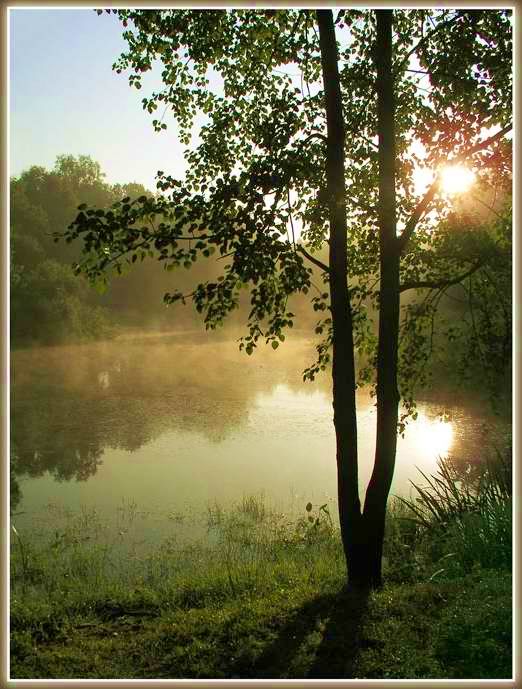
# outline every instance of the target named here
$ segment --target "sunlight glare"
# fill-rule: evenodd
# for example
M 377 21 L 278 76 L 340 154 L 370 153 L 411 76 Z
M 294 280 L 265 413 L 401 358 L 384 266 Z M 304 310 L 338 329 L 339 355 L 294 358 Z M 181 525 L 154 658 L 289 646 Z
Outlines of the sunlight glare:
M 428 451 L 434 461 L 439 457 L 446 457 L 451 449 L 453 438 L 453 430 L 452 423 L 439 418 L 435 419 L 430 419 L 420 412 L 417 421 L 411 424 L 415 437 L 415 442 L 419 449 L 424 452 Z
M 424 194 L 433 181 L 434 177 L 433 171 L 428 168 L 416 168 L 413 172 L 413 181 L 414 191 L 417 196 Z
M 453 166 L 445 166 L 440 172 L 441 186 L 443 191 L 447 194 L 452 194 L 467 192 L 475 180 L 475 175 L 470 169 L 460 165 L 455 165 Z

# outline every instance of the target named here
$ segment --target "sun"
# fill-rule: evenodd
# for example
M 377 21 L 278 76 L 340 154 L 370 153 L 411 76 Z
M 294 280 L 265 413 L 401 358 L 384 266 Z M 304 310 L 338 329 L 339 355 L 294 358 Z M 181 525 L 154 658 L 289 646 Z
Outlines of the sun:
M 438 169 L 440 185 L 440 190 L 447 195 L 459 194 L 467 192 L 471 187 L 475 181 L 475 173 L 468 168 L 462 165 L 448 165 Z M 419 196 L 425 193 L 434 180 L 435 176 L 433 169 L 427 168 L 416 168 L 413 173 L 413 181 L 415 194 Z
M 463 193 L 469 190 L 475 180 L 475 175 L 470 169 L 460 165 L 451 165 L 443 167 L 440 171 L 440 181 L 442 191 L 447 194 L 456 194 Z

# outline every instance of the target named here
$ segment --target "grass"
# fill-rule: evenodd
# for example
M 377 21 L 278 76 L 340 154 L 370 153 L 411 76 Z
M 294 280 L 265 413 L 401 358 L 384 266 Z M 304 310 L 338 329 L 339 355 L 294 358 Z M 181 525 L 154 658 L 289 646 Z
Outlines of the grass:
M 483 466 L 469 476 L 463 474 L 451 460 L 439 461 L 438 474 L 428 477 L 421 473 L 426 482 L 425 486 L 413 484 L 417 497 L 413 500 L 398 499 L 406 509 L 406 519 L 410 519 L 415 527 L 424 537 L 424 541 L 430 550 L 427 560 L 444 564 L 436 574 L 446 573 L 455 576 L 469 573 L 476 567 L 511 570 L 512 560 L 512 492 L 510 463 L 498 452 L 494 459 L 488 459 Z
M 211 506 L 205 519 L 210 538 L 181 542 L 171 537 L 148 549 L 138 548 L 121 528 L 122 516 L 113 534 L 94 512 L 76 515 L 44 539 L 32 540 L 19 532 L 11 541 L 11 677 L 16 678 L 395 678 L 511 678 L 511 554 L 509 489 L 497 491 L 497 500 L 486 500 L 480 491 L 492 491 L 493 471 L 469 488 L 471 510 L 452 500 L 455 476 L 447 472 L 432 478 L 426 487 L 417 489 L 417 501 L 390 503 L 384 562 L 385 587 L 363 599 L 344 589 L 345 569 L 339 534 L 326 506 L 307 504 L 296 518 L 273 511 L 260 497 L 247 497 L 229 509 Z M 129 521 L 140 519 L 136 506 L 128 506 Z M 434 499 L 445 503 L 435 510 Z

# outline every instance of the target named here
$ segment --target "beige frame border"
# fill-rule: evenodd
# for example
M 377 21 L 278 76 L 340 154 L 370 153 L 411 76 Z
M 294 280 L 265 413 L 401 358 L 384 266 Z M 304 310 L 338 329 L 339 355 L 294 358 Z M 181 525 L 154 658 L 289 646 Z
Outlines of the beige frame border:
M 133 6 L 144 8 L 183 6 L 206 8 L 229 6 L 240 7 L 354 7 L 363 8 L 390 7 L 391 2 L 346 1 L 318 2 L 239 0 L 234 2 L 213 0 L 195 0 L 167 2 L 163 0 L 134 2 L 89 2 L 85 0 L 43 0 L 8 0 L 1 7 L 0 23 L 3 48 L 0 53 L 0 80 L 2 96 L 0 160 L 4 161 L 0 175 L 0 233 L 2 250 L 0 255 L 1 305 L 3 336 L 0 341 L 1 361 L 1 455 L 2 459 L 0 545 L 2 567 L 0 577 L 0 608 L 3 627 L 2 644 L 0 651 L 0 687 L 64 687 L 76 686 L 88 688 L 103 686 L 126 687 L 200 687 L 233 686 L 237 687 L 260 686 L 272 687 L 307 686 L 311 687 L 354 686 L 385 688 L 390 686 L 431 688 L 440 687 L 473 687 L 483 685 L 493 688 L 518 687 L 521 679 L 520 664 L 515 643 L 520 640 L 520 620 L 518 614 L 515 619 L 513 648 L 514 680 L 460 680 L 231 680 L 8 680 L 8 588 L 9 566 L 8 559 L 9 529 L 8 494 L 9 476 L 8 468 L 9 402 L 9 309 L 8 305 L 9 227 L 9 186 L 8 95 L 9 85 L 8 64 L 8 9 L 32 7 L 41 9 L 90 8 L 101 8 Z M 518 415 L 520 411 L 520 343 L 517 335 L 520 331 L 520 307 L 516 297 L 521 293 L 520 264 L 522 242 L 514 232 L 514 252 L 515 264 L 513 290 L 514 327 L 513 406 L 514 422 L 513 457 L 518 458 L 520 446 Z M 432 6 L 459 7 L 512 8 L 515 16 L 514 71 L 522 62 L 522 13 L 513 2 L 470 0 L 434 2 L 404 0 L 392 5 L 396 7 L 428 7 Z M 520 177 L 520 150 L 518 135 L 521 110 L 520 105 L 521 88 L 515 79 L 514 120 L 514 180 Z M 520 610 L 522 602 L 520 591 L 520 551 L 515 547 L 514 578 L 514 611 Z M 515 186 L 514 220 L 516 229 L 521 218 L 521 195 Z M 518 502 L 521 494 L 520 476 L 514 460 L 515 495 Z M 516 546 L 520 522 L 519 510 L 514 510 L 514 541 Z

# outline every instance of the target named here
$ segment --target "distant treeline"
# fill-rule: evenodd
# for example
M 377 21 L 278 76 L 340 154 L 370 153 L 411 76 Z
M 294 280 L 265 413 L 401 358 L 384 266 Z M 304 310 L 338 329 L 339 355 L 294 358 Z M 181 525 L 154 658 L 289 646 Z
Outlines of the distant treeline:
M 33 344 L 48 344 L 97 338 L 108 336 L 113 329 L 113 321 L 96 292 L 90 288 L 86 281 L 75 276 L 71 265 L 79 259 L 80 247 L 62 242 L 54 243 L 53 233 L 64 229 L 75 216 L 79 203 L 86 202 L 106 207 L 125 194 L 133 195 L 145 192 L 141 185 L 110 185 L 105 182 L 99 164 L 87 157 L 59 156 L 52 171 L 36 165 L 11 180 L 10 193 L 11 241 L 11 269 L 10 274 L 11 296 L 11 342 L 13 346 Z
M 109 337 L 126 328 L 190 329 L 203 327 L 201 318 L 190 305 L 166 308 L 162 295 L 175 289 L 190 292 L 197 283 L 216 278 L 224 269 L 223 260 L 214 257 L 201 261 L 189 271 L 182 269 L 174 273 L 165 272 L 158 262 L 149 260 L 135 265 L 123 276 L 114 275 L 105 294 L 100 294 L 82 278 L 74 275 L 73 266 L 80 258 L 81 243 L 54 242 L 53 233 L 63 231 L 76 215 L 80 204 L 84 203 L 104 209 L 126 196 L 133 198 L 152 193 L 137 183 L 111 185 L 106 182 L 99 164 L 87 156 L 75 157 L 69 155 L 58 157 L 52 171 L 34 165 L 18 177 L 11 179 L 10 197 L 11 205 L 11 343 L 13 347 L 71 342 Z M 308 299 L 303 296 L 295 296 L 295 303 L 301 314 L 300 327 L 311 328 L 316 320 Z M 245 305 L 228 319 L 228 325 L 245 324 Z

